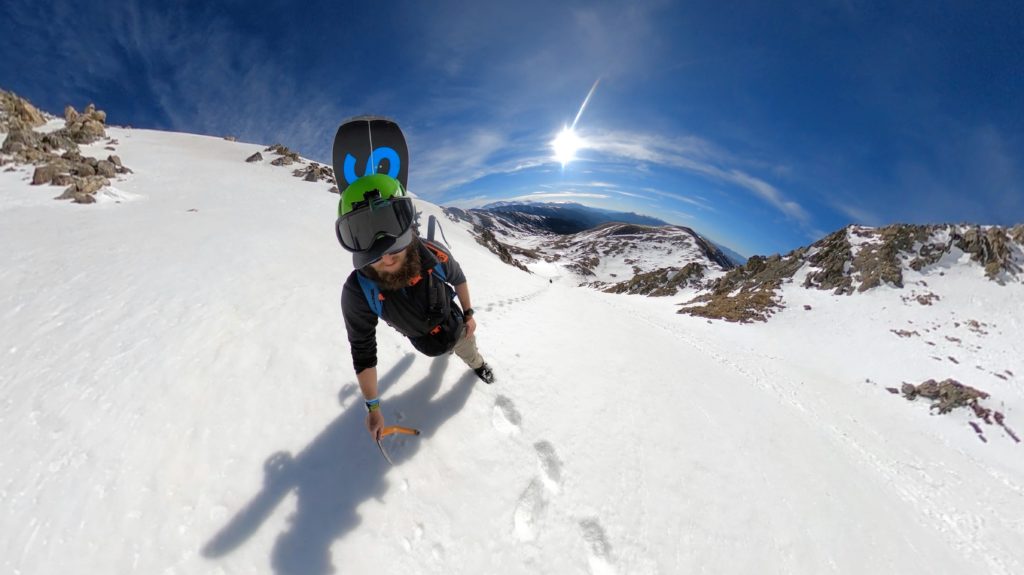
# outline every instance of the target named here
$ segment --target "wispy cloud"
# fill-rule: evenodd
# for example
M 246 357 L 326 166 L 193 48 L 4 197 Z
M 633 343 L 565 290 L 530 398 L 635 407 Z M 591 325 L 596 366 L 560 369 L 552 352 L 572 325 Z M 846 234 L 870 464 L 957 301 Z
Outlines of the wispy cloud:
M 762 179 L 735 168 L 721 164 L 731 159 L 720 152 L 718 147 L 700 138 L 690 137 L 671 139 L 659 135 L 618 132 L 593 132 L 585 136 L 586 147 L 602 154 L 615 158 L 670 167 L 696 174 L 711 180 L 736 186 L 750 192 L 788 217 L 804 225 L 810 225 L 811 214 L 797 202 L 785 196 L 779 189 Z
M 541 200 L 564 199 L 608 199 L 610 196 L 606 194 L 602 194 L 573 191 L 565 191 L 561 192 L 538 192 L 515 197 L 509 199 L 518 200 L 530 200 L 534 201 Z
M 429 146 L 421 146 L 420 153 L 413 161 L 417 165 L 415 179 L 410 179 L 410 188 L 425 196 L 435 198 L 443 196 L 445 192 L 490 176 L 515 173 L 554 164 L 546 152 L 527 142 L 512 142 L 506 134 L 495 130 L 475 129 L 466 134 L 445 137 L 440 141 L 433 140 Z M 434 138 L 443 136 L 435 133 Z

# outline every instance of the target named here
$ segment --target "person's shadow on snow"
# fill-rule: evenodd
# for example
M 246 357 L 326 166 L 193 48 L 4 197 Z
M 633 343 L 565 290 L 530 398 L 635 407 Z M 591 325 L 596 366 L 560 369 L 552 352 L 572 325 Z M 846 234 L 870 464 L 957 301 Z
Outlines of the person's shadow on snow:
M 319 434 L 308 446 L 295 456 L 282 452 L 271 455 L 264 465 L 264 488 L 218 532 L 202 549 L 203 556 L 210 558 L 222 557 L 236 549 L 256 532 L 285 496 L 294 490 L 297 496 L 297 507 L 289 522 L 289 529 L 278 538 L 272 551 L 272 567 L 278 575 L 317 575 L 342 571 L 344 560 L 340 558 L 341 568 L 332 565 L 330 550 L 332 543 L 357 526 L 360 521 L 355 509 L 369 498 L 381 498 L 388 489 L 384 476 L 391 468 L 365 430 L 365 411 L 359 405 L 348 407 Z M 423 436 L 395 439 L 393 435 L 383 440 L 396 467 L 414 456 L 422 440 L 428 439 L 441 425 L 464 406 L 472 390 L 475 377 L 470 371 L 442 396 L 437 397 L 449 359 L 447 355 L 433 361 L 428 375 L 403 394 L 383 400 L 387 425 L 398 423 L 420 428 Z M 379 380 L 379 392 L 383 392 L 409 369 L 415 358 L 414 354 L 408 354 Z M 399 423 L 395 415 L 404 413 L 410 417 Z

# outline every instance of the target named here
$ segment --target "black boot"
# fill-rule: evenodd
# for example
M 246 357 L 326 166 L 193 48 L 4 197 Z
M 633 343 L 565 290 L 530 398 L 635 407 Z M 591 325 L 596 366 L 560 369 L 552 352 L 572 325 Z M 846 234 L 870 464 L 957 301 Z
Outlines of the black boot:
M 489 384 L 493 383 L 495 379 L 494 375 L 489 365 L 485 362 L 478 368 L 474 370 L 477 376 L 486 383 Z

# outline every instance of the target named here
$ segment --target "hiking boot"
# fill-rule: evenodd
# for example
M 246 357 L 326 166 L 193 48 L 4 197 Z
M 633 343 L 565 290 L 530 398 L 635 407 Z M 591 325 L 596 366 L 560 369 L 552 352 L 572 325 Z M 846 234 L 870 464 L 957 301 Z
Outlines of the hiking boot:
M 493 372 L 488 364 L 484 363 L 478 368 L 474 370 L 477 376 L 486 383 L 489 384 L 493 383 L 495 379 Z

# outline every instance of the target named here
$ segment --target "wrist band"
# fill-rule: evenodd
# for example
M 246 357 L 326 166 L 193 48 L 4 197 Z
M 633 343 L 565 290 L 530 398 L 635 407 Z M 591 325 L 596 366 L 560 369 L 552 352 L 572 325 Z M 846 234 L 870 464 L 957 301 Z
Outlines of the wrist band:
M 475 312 L 473 308 L 466 308 L 463 312 L 465 318 L 467 318 L 467 319 L 471 317 L 475 314 Z
M 366 401 L 365 404 L 368 412 L 372 412 L 380 409 L 380 398 L 374 398 L 376 399 Z

